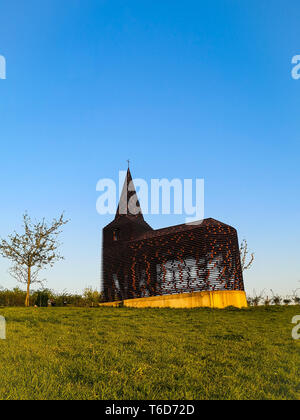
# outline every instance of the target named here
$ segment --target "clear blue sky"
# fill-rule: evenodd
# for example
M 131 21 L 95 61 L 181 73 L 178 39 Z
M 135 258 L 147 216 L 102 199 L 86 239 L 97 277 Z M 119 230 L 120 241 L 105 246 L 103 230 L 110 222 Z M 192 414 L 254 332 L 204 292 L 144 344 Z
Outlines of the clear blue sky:
M 14 229 L 19 229 L 22 214 L 26 209 L 32 216 L 52 218 L 64 210 L 72 222 L 64 229 L 62 252 L 67 259 L 45 273 L 50 289 L 82 290 L 87 285 L 99 286 L 101 230 L 112 218 L 97 215 L 95 206 L 97 197 L 96 182 L 103 177 L 117 178 L 119 169 L 126 169 L 126 159 L 132 159 L 132 176 L 146 178 L 204 178 L 206 185 L 205 216 L 215 218 L 237 227 L 240 239 L 247 238 L 250 247 L 256 254 L 255 266 L 244 276 L 247 290 L 273 289 L 286 293 L 300 286 L 299 228 L 300 80 L 291 79 L 292 57 L 300 52 L 300 5 L 298 0 L 235 0 L 195 1 L 42 0 L 12 0 L 1 5 L 0 52 L 7 59 L 7 80 L 0 80 L 1 200 L 0 236 L 5 236 Z M 146 219 L 156 228 L 184 222 L 183 216 L 158 216 Z M 7 262 L 0 259 L 0 286 L 9 287 L 16 285 L 7 273 Z

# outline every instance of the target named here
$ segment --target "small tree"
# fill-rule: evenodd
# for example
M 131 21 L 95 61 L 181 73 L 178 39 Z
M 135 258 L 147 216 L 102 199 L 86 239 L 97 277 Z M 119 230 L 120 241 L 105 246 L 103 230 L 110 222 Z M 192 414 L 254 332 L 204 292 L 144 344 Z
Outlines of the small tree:
M 287 297 L 283 299 L 283 303 L 287 306 L 291 304 L 292 303 L 292 299 L 288 296 Z
M 300 297 L 298 296 L 298 292 L 299 288 L 297 289 L 296 289 L 292 291 L 292 295 L 291 297 L 292 301 L 295 305 L 299 305 L 300 303 Z
M 300 305 L 300 297 L 296 296 L 293 296 L 292 301 L 293 301 L 295 305 Z
M 281 305 L 282 301 L 282 297 L 278 294 L 275 294 L 271 288 L 272 296 L 273 294 L 272 300 L 273 304 L 279 306 L 277 305 Z
M 252 304 L 254 306 L 259 306 L 260 303 L 263 299 L 264 294 L 264 290 L 262 291 L 258 294 L 257 293 L 254 289 L 253 291 Z
M 60 245 L 57 239 L 61 227 L 69 221 L 65 220 L 63 214 L 57 219 L 53 219 L 52 223 L 47 223 L 44 218 L 41 222 L 33 222 L 26 212 L 23 216 L 23 221 L 24 233 L 20 234 L 15 232 L 8 236 L 8 240 L 0 239 L 0 254 L 14 262 L 14 265 L 11 270 L 11 274 L 20 281 L 25 280 L 27 287 L 25 306 L 29 306 L 30 287 L 32 283 L 37 281 L 38 272 L 47 266 L 53 266 L 55 262 L 64 258 L 56 251 Z
M 240 247 L 240 252 L 242 271 L 244 271 L 250 269 L 254 261 L 254 253 L 252 253 L 251 252 L 249 261 L 247 261 L 247 257 L 249 253 L 248 249 L 248 245 L 246 239 L 244 239 L 241 244 Z
M 87 304 L 93 306 L 97 305 L 101 300 L 102 296 L 103 295 L 96 290 L 95 291 L 92 287 L 88 287 L 84 289 L 83 293 L 83 297 Z

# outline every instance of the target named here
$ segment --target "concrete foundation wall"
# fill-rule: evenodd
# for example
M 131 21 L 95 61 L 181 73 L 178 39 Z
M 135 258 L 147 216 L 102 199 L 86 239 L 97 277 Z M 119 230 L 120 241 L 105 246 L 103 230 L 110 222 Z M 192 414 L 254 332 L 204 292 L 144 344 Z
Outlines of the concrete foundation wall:
M 102 303 L 100 306 L 106 306 L 117 307 L 121 306 L 137 308 L 146 308 L 150 307 L 157 308 L 192 308 L 203 307 L 220 308 L 220 309 L 232 306 L 239 308 L 247 307 L 246 295 L 244 291 L 207 291 L 203 292 L 198 292 L 177 294 L 131 299 L 115 302 Z

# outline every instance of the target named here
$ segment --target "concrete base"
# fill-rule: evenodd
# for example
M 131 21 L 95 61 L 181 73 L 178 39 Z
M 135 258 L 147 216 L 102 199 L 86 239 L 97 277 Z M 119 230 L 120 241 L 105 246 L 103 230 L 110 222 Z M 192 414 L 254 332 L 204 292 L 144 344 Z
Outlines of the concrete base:
M 198 292 L 178 294 L 129 299 L 123 301 L 102 303 L 100 306 L 118 307 L 122 306 L 136 308 L 147 308 L 151 307 L 156 308 L 193 308 L 202 307 L 219 308 L 221 309 L 229 306 L 233 306 L 239 308 L 247 307 L 246 295 L 244 291 L 206 291 L 204 292 Z

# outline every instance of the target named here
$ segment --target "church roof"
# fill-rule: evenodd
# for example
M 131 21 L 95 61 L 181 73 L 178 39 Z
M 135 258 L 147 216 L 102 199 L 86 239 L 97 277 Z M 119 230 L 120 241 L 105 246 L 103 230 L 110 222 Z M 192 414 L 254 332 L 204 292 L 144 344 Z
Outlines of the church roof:
M 229 232 L 231 232 L 235 229 L 229 225 L 223 223 L 219 221 L 212 218 L 208 218 L 199 221 L 188 224 L 184 224 L 172 226 L 155 230 L 152 230 L 144 233 L 135 238 L 134 241 L 138 241 L 147 239 L 156 238 L 161 236 L 165 236 L 165 235 L 190 231 L 201 228 L 217 232 L 222 229 L 223 232 L 225 228 Z

